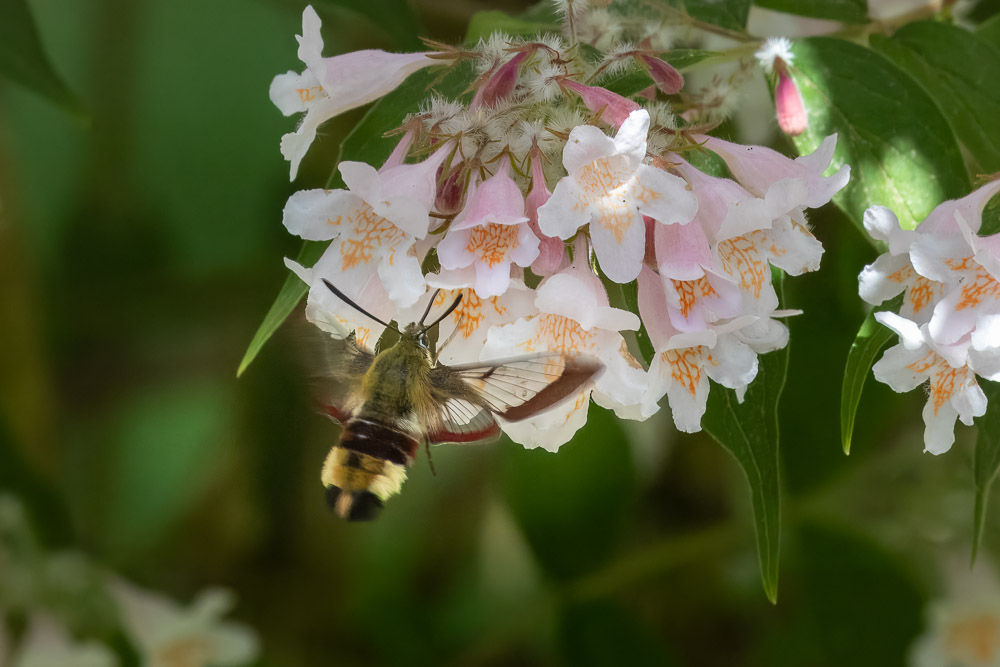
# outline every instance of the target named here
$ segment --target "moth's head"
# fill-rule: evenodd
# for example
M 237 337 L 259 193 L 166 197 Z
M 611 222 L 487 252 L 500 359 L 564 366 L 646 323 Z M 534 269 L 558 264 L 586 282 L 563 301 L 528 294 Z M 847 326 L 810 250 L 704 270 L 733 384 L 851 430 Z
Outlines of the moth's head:
M 325 492 L 327 503 L 340 517 L 350 521 L 369 521 L 375 519 L 383 507 L 383 502 L 373 493 L 369 491 L 343 492 L 340 487 L 333 485 L 328 485 Z
M 429 327 L 426 327 L 419 323 L 410 323 L 404 330 L 404 335 L 411 338 L 421 347 L 425 349 L 429 349 L 430 345 L 429 339 L 427 331 Z

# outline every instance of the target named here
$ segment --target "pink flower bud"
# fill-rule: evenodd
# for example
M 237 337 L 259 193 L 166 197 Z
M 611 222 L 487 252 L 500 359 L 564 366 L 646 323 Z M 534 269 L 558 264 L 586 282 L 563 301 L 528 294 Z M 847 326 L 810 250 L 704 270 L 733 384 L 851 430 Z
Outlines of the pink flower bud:
M 454 169 L 439 184 L 434 206 L 435 210 L 444 215 L 451 215 L 456 214 L 462 210 L 464 204 L 465 186 L 465 178 L 468 172 L 462 166 Z
M 638 104 L 613 92 L 601 87 L 587 86 L 567 78 L 561 81 L 561 85 L 579 94 L 585 105 L 593 114 L 601 113 L 601 119 L 616 128 L 620 128 L 623 122 L 628 118 L 629 114 L 641 108 Z
M 525 211 L 529 219 L 529 225 L 531 229 L 540 240 L 538 257 L 531 265 L 531 270 L 540 276 L 550 275 L 564 268 L 566 256 L 565 244 L 561 239 L 547 236 L 542 233 L 538 225 L 538 208 L 547 202 L 551 194 L 546 185 L 543 172 L 540 152 L 535 149 L 530 158 L 531 164 L 532 184 L 531 189 L 525 200 Z
M 646 69 L 658 88 L 665 94 L 676 94 L 683 88 L 684 84 L 683 76 L 672 66 L 659 58 L 643 53 L 636 53 L 635 56 L 642 66 Z
M 512 93 L 517 79 L 518 67 L 528 53 L 523 50 L 501 66 L 489 76 L 483 85 L 479 87 L 470 106 L 471 110 L 481 106 L 492 107 L 496 106 L 498 102 Z
M 808 128 L 808 119 L 802 98 L 794 81 L 788 73 L 783 61 L 777 60 L 775 64 L 775 70 L 778 74 L 778 81 L 775 91 L 775 103 L 779 127 L 787 134 L 794 136 L 802 134 Z

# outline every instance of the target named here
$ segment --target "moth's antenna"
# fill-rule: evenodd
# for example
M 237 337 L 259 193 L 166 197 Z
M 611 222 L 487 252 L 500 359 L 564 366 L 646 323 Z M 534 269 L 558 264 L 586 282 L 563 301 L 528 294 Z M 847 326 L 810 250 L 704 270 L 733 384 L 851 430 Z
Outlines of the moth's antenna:
M 435 362 L 441 353 L 454 339 L 461 329 L 461 326 L 464 319 L 464 312 L 458 318 L 454 328 L 451 333 L 445 341 L 436 346 L 435 355 Z
M 352 307 L 362 314 L 382 325 L 399 333 L 398 329 L 383 321 L 362 308 L 338 289 L 326 279 L 322 279 L 322 281 L 330 291 L 348 305 Z
M 445 312 L 438 317 L 435 321 L 430 324 L 425 326 L 421 331 L 426 331 L 436 325 L 453 312 L 459 305 L 462 299 L 462 294 L 460 293 L 452 304 L 447 308 Z
M 420 326 L 424 324 L 424 321 L 427 317 L 437 297 L 441 290 L 439 288 L 436 289 L 429 302 L 419 322 Z

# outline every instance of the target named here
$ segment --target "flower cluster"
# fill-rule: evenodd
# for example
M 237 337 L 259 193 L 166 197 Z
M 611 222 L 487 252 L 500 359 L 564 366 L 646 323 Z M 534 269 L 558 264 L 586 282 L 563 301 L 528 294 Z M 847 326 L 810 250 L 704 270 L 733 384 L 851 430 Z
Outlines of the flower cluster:
M 39 543 L 29 523 L 25 507 L 16 497 L 1 495 L 0 504 L 0 616 L 23 618 L 24 632 L 17 636 L 8 636 L 6 623 L 0 623 L 0 663 L 17 667 L 117 667 L 121 663 L 109 646 L 101 641 L 119 634 L 117 645 L 128 641 L 141 664 L 148 667 L 211 665 L 226 667 L 250 664 L 259 654 L 256 634 L 243 625 L 223 618 L 235 604 L 230 593 L 217 587 L 201 592 L 190 607 L 183 607 L 164 595 L 138 587 L 97 565 L 79 551 L 46 552 Z
M 545 351 L 586 354 L 601 360 L 605 368 L 579 395 L 525 422 L 501 425 L 515 441 L 555 450 L 584 424 L 590 399 L 626 418 L 643 419 L 655 413 L 666 394 L 677 426 L 687 432 L 699 431 L 711 379 L 742 394 L 757 372 L 757 355 L 785 346 L 787 333 L 772 280 L 772 265 L 792 275 L 818 269 L 823 246 L 809 232 L 805 210 L 825 204 L 849 179 L 847 166 L 825 177 L 837 139 L 830 136 L 815 153 L 793 160 L 767 148 L 734 144 L 709 136 L 690 108 L 681 121 L 668 104 L 685 84 L 682 75 L 659 56 L 670 47 L 670 26 L 647 17 L 632 22 L 579 2 L 567 9 L 565 34 L 526 39 L 495 35 L 468 51 L 442 49 L 428 54 L 357 53 L 322 59 L 318 16 L 307 7 L 299 50 L 307 71 L 277 76 L 270 93 L 282 112 L 306 112 L 301 127 L 281 142 L 294 171 L 319 121 L 388 92 L 418 67 L 476 67 L 467 99 L 429 98 L 398 127 L 399 142 L 383 166 L 346 161 L 338 165 L 347 189 L 298 191 L 283 210 L 286 229 L 304 239 L 330 242 L 324 254 L 312 268 L 285 262 L 309 287 L 307 318 L 335 334 L 355 331 L 359 343 L 373 348 L 384 328 L 344 304 L 323 285 L 326 279 L 383 321 L 417 320 L 433 293 L 442 306 L 463 295 L 459 306 L 441 325 L 441 363 L 461 363 Z M 613 91 L 610 81 L 624 73 L 648 77 L 649 85 L 634 101 Z M 656 350 L 648 369 L 634 355 L 634 332 L 644 326 Z M 621 308 L 619 285 L 638 281 L 638 314 Z M 715 154 L 734 178 L 711 175 L 694 166 Z
M 990 198 L 1000 191 L 1000 181 L 991 182 L 962 199 L 947 201 L 938 206 L 913 230 L 902 229 L 891 209 L 873 205 L 864 215 L 864 226 L 872 237 L 888 245 L 888 250 L 863 270 L 859 277 L 861 298 L 875 305 L 903 294 L 899 312 L 876 312 L 876 319 L 899 335 L 899 343 L 887 350 L 873 368 L 875 378 L 899 392 L 909 391 L 928 381 L 928 398 L 923 410 L 925 450 L 934 454 L 946 453 L 953 444 L 956 418 L 971 426 L 974 417 L 985 415 L 987 400 L 977 381 L 977 376 L 990 380 L 1000 379 L 1000 235 L 979 237 L 983 211 Z

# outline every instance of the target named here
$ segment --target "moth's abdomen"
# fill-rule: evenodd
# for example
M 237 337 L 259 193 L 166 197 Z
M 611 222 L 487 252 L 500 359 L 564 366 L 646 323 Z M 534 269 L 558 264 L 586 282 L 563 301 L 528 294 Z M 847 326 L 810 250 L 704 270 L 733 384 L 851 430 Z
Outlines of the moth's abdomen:
M 376 420 L 354 417 L 344 423 L 339 443 L 332 448 L 323 466 L 322 481 L 326 489 L 327 502 L 340 516 L 350 521 L 362 521 L 374 519 L 383 505 L 384 501 L 399 491 L 406 476 L 406 468 L 416 455 L 419 441 L 410 434 Z

